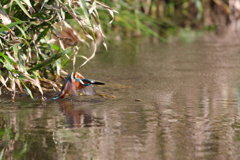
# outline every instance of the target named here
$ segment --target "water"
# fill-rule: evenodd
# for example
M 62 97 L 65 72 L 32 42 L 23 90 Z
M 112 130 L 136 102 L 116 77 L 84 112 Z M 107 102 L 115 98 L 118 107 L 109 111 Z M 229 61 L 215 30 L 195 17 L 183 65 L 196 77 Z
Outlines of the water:
M 63 100 L 48 100 L 44 102 L 33 100 L 26 96 L 18 96 L 15 103 L 11 103 L 10 97 L 2 96 L 0 103 L 0 159 L 49 159 L 86 160 L 90 159 L 97 160 L 161 160 L 216 159 L 220 160 L 232 159 L 240 159 L 240 59 L 240 50 L 239 41 L 223 41 L 219 39 L 200 39 L 190 43 L 179 42 L 165 43 L 156 43 L 150 40 L 139 40 L 132 42 L 113 44 L 109 44 L 109 51 L 100 50 L 92 61 L 82 68 L 81 72 L 86 78 L 97 79 L 107 84 L 103 86 L 95 87 L 100 95 L 96 96 L 69 96 Z M 45 95 L 55 97 L 58 93 L 49 94 Z

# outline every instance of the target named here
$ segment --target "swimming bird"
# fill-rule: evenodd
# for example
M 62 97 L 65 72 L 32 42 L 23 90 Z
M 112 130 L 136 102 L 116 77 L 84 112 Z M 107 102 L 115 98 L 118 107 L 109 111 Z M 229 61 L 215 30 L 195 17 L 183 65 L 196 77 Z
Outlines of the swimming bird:
M 61 89 L 61 91 L 59 95 L 57 97 L 53 98 L 54 100 L 60 98 L 64 98 L 66 95 L 74 93 L 78 93 L 76 92 L 79 91 L 83 93 L 89 95 L 93 95 L 97 93 L 91 85 L 105 85 L 104 83 L 100 82 L 96 82 L 95 80 L 89 79 L 85 79 L 80 73 L 76 72 L 77 73 L 70 73 L 66 78 Z

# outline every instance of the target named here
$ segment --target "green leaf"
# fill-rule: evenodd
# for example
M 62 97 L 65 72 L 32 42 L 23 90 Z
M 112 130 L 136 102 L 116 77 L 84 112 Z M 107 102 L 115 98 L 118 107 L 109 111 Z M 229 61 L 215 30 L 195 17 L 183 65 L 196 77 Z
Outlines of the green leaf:
M 21 21 L 17 22 L 14 22 L 7 25 L 0 24 L 1 29 L 0 27 L 0 33 L 6 31 L 10 31 L 11 29 L 10 28 L 22 23 L 25 23 L 27 21 Z
M 33 18 L 31 16 L 26 9 L 19 0 L 14 0 L 19 6 L 23 11 L 29 18 Z
M 61 68 L 64 68 L 73 60 L 66 58 L 64 59 L 63 59 L 61 64 Z M 67 55 L 70 57 L 72 57 L 74 53 L 75 52 L 71 52 Z
M 29 13 L 34 13 L 35 11 L 30 2 L 30 0 L 23 0 L 28 7 L 28 10 L 31 12 Z
M 60 48 L 60 46 L 56 44 L 52 44 L 51 46 L 52 48 L 53 49 L 58 51 Z
M 58 59 L 65 55 L 66 54 L 68 54 L 71 50 L 71 48 L 69 48 L 59 53 L 55 54 L 50 58 L 46 60 L 43 61 L 43 62 L 36 65 L 30 69 L 28 70 L 31 71 L 39 70 L 54 62 Z
M 18 57 L 19 49 L 18 50 L 19 44 L 15 44 L 11 46 L 13 47 L 12 48 L 14 53 L 14 57 Z
M 51 27 L 47 27 L 45 30 L 40 33 L 35 42 L 36 43 L 37 43 L 43 38 L 47 35 L 50 28 Z
M 2 52 L 0 52 L 0 56 L 1 56 L 7 61 L 10 63 L 16 64 L 16 62 L 12 60 Z
M 0 57 L 4 57 L 2 58 L 6 61 L 2 61 L 1 59 L 1 61 L 7 69 L 7 70 L 11 71 L 11 70 L 15 69 L 13 65 L 11 64 L 16 64 L 16 62 L 15 62 L 8 57 L 9 56 L 4 55 L 4 53 L 0 52 Z
M 2 148 L 1 152 L 0 153 L 0 159 L 4 159 L 5 155 L 4 157 L 5 149 L 6 148 Z
M 44 0 L 44 2 L 43 2 L 40 10 L 42 10 L 42 9 L 44 6 L 49 0 Z
M 17 25 L 16 26 L 20 31 L 24 37 L 25 38 L 26 38 L 26 34 L 22 28 Z
M 31 91 L 25 84 L 22 80 L 20 80 L 26 90 L 31 97 L 33 99 L 34 99 Z
M 1 29 L 0 27 L 0 33 L 1 33 L 5 31 L 11 31 L 11 29 L 6 26 L 2 24 L 0 24 Z
M 84 0 L 79 0 L 79 2 L 83 11 L 85 16 L 87 19 L 91 19 L 88 8 L 86 4 L 86 1 Z
M 65 19 L 65 12 L 61 7 L 60 14 L 61 12 L 62 19 Z

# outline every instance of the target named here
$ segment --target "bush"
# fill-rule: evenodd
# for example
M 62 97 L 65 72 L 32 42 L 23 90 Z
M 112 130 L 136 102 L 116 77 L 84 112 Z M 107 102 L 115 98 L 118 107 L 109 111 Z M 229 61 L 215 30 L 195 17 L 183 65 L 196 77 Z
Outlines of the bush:
M 111 16 L 113 17 L 116 11 L 104 4 L 94 0 L 43 0 L 1 0 L 0 5 L 0 17 L 1 21 L 0 26 L 0 65 L 1 69 L 0 80 L 2 84 L 0 90 L 3 86 L 13 93 L 12 98 L 14 101 L 17 86 L 21 92 L 26 92 L 33 98 L 32 91 L 28 88 L 36 88 L 41 92 L 43 98 L 42 82 L 50 84 L 53 88 L 58 88 L 58 84 L 51 80 L 60 76 L 60 73 L 68 63 L 72 62 L 73 66 L 73 73 L 76 69 L 75 65 L 76 57 L 79 54 L 80 46 L 84 44 L 88 44 L 89 39 L 94 42 L 94 51 L 90 57 L 83 57 L 85 61 L 82 65 L 86 64 L 89 60 L 93 58 L 97 47 L 96 42 L 95 32 L 100 33 L 102 42 L 105 47 L 107 46 L 104 40 L 104 35 L 102 31 L 98 14 L 98 9 L 100 8 L 108 11 Z M 60 33 L 63 28 L 70 30 L 78 40 L 74 41 L 70 38 L 62 37 Z M 80 28 L 78 32 L 73 29 L 69 24 L 70 20 L 74 20 Z

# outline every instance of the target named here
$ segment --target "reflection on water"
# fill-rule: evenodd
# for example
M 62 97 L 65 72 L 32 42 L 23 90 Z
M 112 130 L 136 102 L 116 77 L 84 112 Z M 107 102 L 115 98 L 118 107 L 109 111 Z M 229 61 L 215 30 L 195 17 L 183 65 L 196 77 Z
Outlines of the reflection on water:
M 79 105 L 79 103 L 75 104 L 74 103 L 74 102 L 69 103 L 65 102 L 62 102 L 60 105 L 61 109 L 60 109 L 63 114 L 66 118 L 66 122 L 67 126 L 65 127 L 69 128 L 90 127 L 98 127 L 103 126 L 102 121 L 101 123 L 101 118 L 95 117 L 88 111 L 82 108 L 78 109 L 75 105 Z
M 128 159 L 135 160 L 184 159 L 223 159 L 240 159 L 240 65 L 239 42 L 223 42 L 216 40 L 201 39 L 195 42 L 189 43 L 176 42 L 167 44 L 163 43 L 155 44 L 148 40 L 139 40 L 135 43 L 117 44 L 112 45 L 107 54 L 104 50 L 96 54 L 96 58 L 86 65 L 81 72 L 85 76 L 105 82 L 106 86 L 95 87 L 100 95 L 111 95 L 87 97 L 89 96 L 70 97 L 62 100 L 41 102 L 32 100 L 27 97 L 21 97 L 13 105 L 7 97 L 0 100 L 0 159 L 56 159 L 77 159 L 119 160 Z

